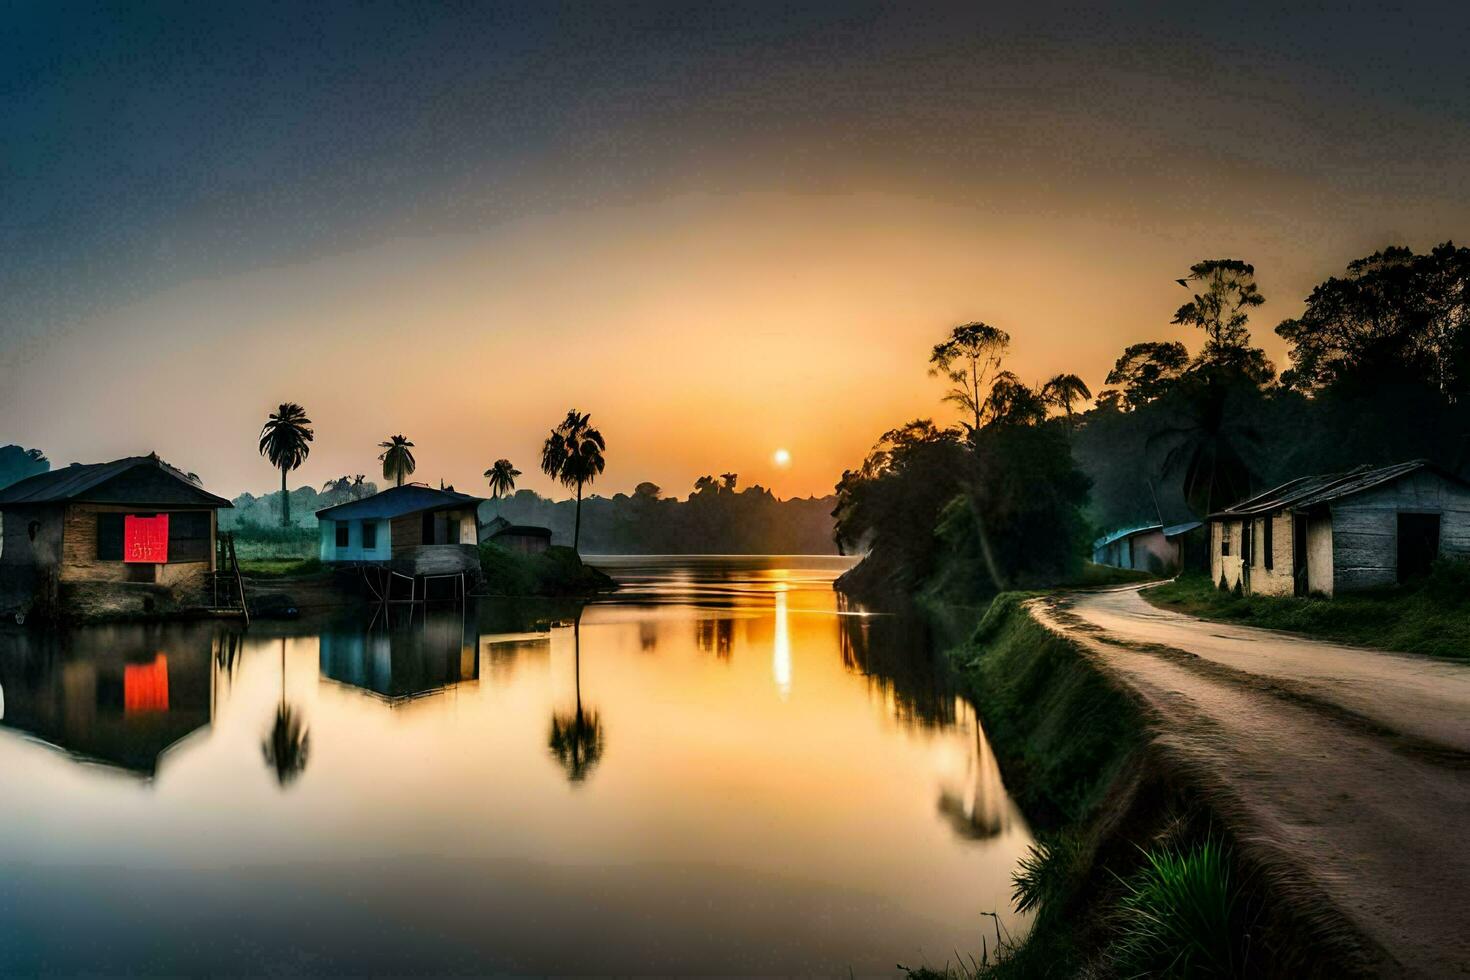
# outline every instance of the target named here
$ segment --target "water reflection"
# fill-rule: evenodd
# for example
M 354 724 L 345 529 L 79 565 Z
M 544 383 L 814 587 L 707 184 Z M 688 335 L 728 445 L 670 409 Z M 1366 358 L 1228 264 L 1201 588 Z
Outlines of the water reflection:
M 841 604 L 829 584 L 845 564 L 818 558 L 609 561 L 629 590 L 582 608 L 549 602 L 492 602 L 326 622 L 257 623 L 243 635 L 207 627 L 89 629 L 57 637 L 0 630 L 0 800 L 0 903 L 8 916 L 0 973 L 302 973 L 326 963 L 345 973 L 703 972 L 714 962 L 736 973 L 874 973 L 977 946 L 982 912 L 1000 911 L 1007 930 L 1024 932 L 1025 918 L 1009 914 L 1010 872 L 1030 842 L 970 707 L 957 698 L 914 625 Z M 102 760 L 154 778 L 122 781 L 79 761 Z M 146 888 L 148 904 L 117 901 Z
M 156 773 L 161 756 L 170 746 L 210 723 L 212 649 L 209 637 L 172 629 L 106 627 L 66 634 L 0 634 L 0 686 L 5 692 L 5 706 L 1 726 L 37 737 L 81 759 L 104 763 L 150 778 Z
M 601 759 L 605 744 L 605 734 L 597 710 L 584 709 L 581 692 L 581 614 L 573 621 L 575 706 L 572 712 L 553 713 L 548 742 L 550 749 L 566 773 L 568 780 L 575 784 L 584 780 Z

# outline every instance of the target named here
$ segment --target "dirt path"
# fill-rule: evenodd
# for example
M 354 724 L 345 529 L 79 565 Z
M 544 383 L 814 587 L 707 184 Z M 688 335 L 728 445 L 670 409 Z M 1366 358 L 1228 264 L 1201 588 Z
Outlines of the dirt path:
M 1044 625 L 1082 644 L 1153 709 L 1161 719 L 1155 744 L 1206 787 L 1238 837 L 1267 864 L 1282 892 L 1324 904 L 1375 947 L 1379 971 L 1393 976 L 1470 977 L 1470 916 L 1464 903 L 1470 884 L 1470 670 L 1450 664 L 1321 643 L 1265 631 L 1211 623 L 1153 608 L 1131 589 L 1036 599 L 1027 605 Z

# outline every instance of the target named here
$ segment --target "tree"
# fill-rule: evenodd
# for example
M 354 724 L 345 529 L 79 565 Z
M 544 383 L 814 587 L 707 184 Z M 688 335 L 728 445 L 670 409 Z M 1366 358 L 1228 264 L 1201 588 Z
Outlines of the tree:
M 1056 375 L 1042 386 L 1041 397 L 1048 404 L 1061 409 L 1065 418 L 1070 422 L 1073 416 L 1073 407 L 1074 403 L 1091 399 L 1093 394 L 1083 380 L 1075 374 L 1066 373 Z
M 276 412 L 269 415 L 261 431 L 258 451 L 281 471 L 282 516 L 281 525 L 285 527 L 290 525 L 290 501 L 287 486 L 287 474 L 301 465 L 309 455 L 310 445 L 314 438 L 314 431 L 303 407 L 295 403 L 282 403 Z
M 694 484 L 694 493 L 699 494 L 708 491 L 713 492 L 717 492 L 719 484 L 715 477 L 711 475 L 704 475 L 697 478 Z
M 50 462 L 40 449 L 24 449 L 16 444 L 0 447 L 0 489 L 24 479 L 50 470 Z
M 1164 405 L 1166 424 L 1152 432 L 1145 443 L 1145 456 L 1162 455 L 1159 470 L 1165 478 L 1181 477 L 1184 500 L 1202 517 L 1231 502 L 1249 496 L 1253 474 L 1247 459 L 1249 450 L 1262 441 L 1253 421 L 1258 415 L 1252 402 L 1260 400 L 1260 390 L 1243 377 L 1230 381 L 1206 374 L 1190 376 Z
M 635 499 L 645 500 L 649 499 L 653 500 L 657 500 L 661 493 L 661 489 L 658 485 L 647 481 L 638 483 L 635 488 L 633 495 Z
M 378 458 L 383 464 L 383 475 L 385 479 L 395 480 L 395 486 L 401 487 L 407 477 L 412 475 L 416 468 L 416 461 L 411 451 L 415 444 L 400 434 L 378 444 L 383 451 Z
M 731 472 L 721 473 L 720 482 L 720 489 L 727 492 L 734 492 L 736 488 L 738 480 L 738 474 Z
M 1189 356 L 1184 344 L 1176 341 L 1138 343 L 1127 346 L 1104 381 L 1106 385 L 1122 385 L 1121 398 L 1128 409 L 1136 409 L 1157 399 L 1170 390 L 1183 374 L 1189 363 Z
M 548 743 L 550 750 L 566 772 L 568 779 L 574 784 L 583 782 L 600 760 L 605 746 L 605 733 L 597 712 L 590 709 L 584 709 L 580 693 L 580 610 L 573 622 L 575 659 L 574 668 L 576 695 L 574 711 L 569 714 L 553 713 Z
M 309 732 L 296 709 L 286 703 L 286 639 L 281 638 L 281 662 L 282 676 L 281 699 L 267 737 L 262 743 L 262 750 L 266 764 L 272 769 L 280 786 L 284 789 L 303 772 L 308 761 L 310 744 Z
M 493 498 L 498 501 L 501 497 L 511 493 L 515 490 L 516 478 L 523 474 L 516 469 L 508 459 L 503 458 L 496 461 L 484 474 L 488 481 Z
M 1010 336 L 1004 331 L 979 321 L 955 327 L 948 338 L 932 348 L 929 372 L 931 376 L 944 376 L 955 385 L 944 395 L 944 400 L 955 405 L 972 416 L 971 432 L 978 431 L 982 424 L 988 390 L 1009 346 Z
M 1292 368 L 1282 374 L 1282 384 L 1308 392 L 1338 385 L 1364 391 L 1387 384 L 1430 384 L 1442 396 L 1451 401 L 1470 390 L 1470 256 L 1470 250 L 1446 241 L 1422 256 L 1405 247 L 1391 247 L 1349 263 L 1345 277 L 1331 277 L 1313 289 L 1301 318 L 1284 320 L 1275 331 L 1291 345 Z
M 605 469 L 605 441 L 600 431 L 590 426 L 590 414 L 580 414 L 573 408 L 561 423 L 551 431 L 542 448 L 541 468 L 544 473 L 568 488 L 576 488 L 576 508 L 574 526 L 574 552 L 579 550 L 583 485 L 593 482 Z
M 1046 402 L 1042 394 L 1026 385 L 1012 372 L 1002 370 L 994 379 L 984 405 L 990 424 L 1035 424 L 1044 420 L 1046 415 Z M 979 434 L 979 429 L 971 433 L 972 443 Z
M 1249 310 L 1266 302 L 1255 284 L 1253 266 L 1238 259 L 1212 259 L 1202 261 L 1191 267 L 1189 276 L 1179 282 L 1187 287 L 1191 282 L 1201 284 L 1205 288 L 1177 310 L 1172 323 L 1194 326 L 1206 331 L 1206 342 L 1195 361 L 1195 367 L 1221 369 L 1242 374 L 1261 385 L 1274 377 L 1274 369 L 1261 350 L 1250 346 L 1250 335 L 1247 327 Z

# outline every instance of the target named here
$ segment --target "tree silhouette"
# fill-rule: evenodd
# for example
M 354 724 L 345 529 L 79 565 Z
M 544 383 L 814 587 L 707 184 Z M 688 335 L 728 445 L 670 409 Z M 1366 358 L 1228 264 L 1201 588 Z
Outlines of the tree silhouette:
M 548 741 L 548 746 L 565 771 L 569 780 L 575 784 L 583 781 L 601 759 L 605 745 L 604 730 L 596 711 L 584 709 L 580 693 L 580 609 L 573 623 L 574 637 L 574 670 L 576 695 L 574 712 L 568 713 L 553 713 Z
M 1041 395 L 1046 403 L 1061 409 L 1069 424 L 1072 420 L 1074 403 L 1087 400 L 1092 397 L 1090 390 L 1083 380 L 1075 374 L 1063 373 L 1055 376 L 1042 386 Z
M 696 479 L 694 486 L 694 493 L 703 493 L 707 491 L 718 491 L 719 482 L 711 475 L 704 475 Z
M 493 498 L 498 501 L 501 497 L 509 494 L 515 490 L 516 478 L 523 474 L 507 459 L 502 458 L 496 461 L 484 474 L 488 481 Z
M 972 432 L 980 430 L 985 412 L 988 389 L 998 371 L 1010 342 L 1010 336 L 1004 331 L 979 321 L 955 327 L 947 339 L 934 347 L 931 353 L 929 373 L 933 376 L 944 376 L 955 385 L 944 395 L 944 400 L 971 414 L 973 419 Z
M 1215 368 L 1243 374 L 1258 384 L 1268 381 L 1274 376 L 1274 368 L 1259 348 L 1251 348 L 1247 323 L 1250 309 L 1266 302 L 1255 284 L 1253 266 L 1238 259 L 1210 259 L 1191 266 L 1190 275 L 1180 282 L 1188 287 L 1190 283 L 1201 284 L 1205 288 L 1177 310 L 1172 323 L 1194 326 L 1204 330 L 1207 340 L 1194 362 L 1196 367 Z
M 1127 346 L 1105 379 L 1106 385 L 1121 385 L 1121 401 L 1130 409 L 1136 409 L 1163 396 L 1182 376 L 1189 363 L 1189 356 L 1185 345 L 1176 341 L 1164 342 L 1143 342 Z M 1119 393 L 1112 392 L 1116 398 Z
M 394 480 L 396 486 L 401 487 L 408 476 L 412 475 L 416 468 L 416 461 L 411 451 L 415 444 L 400 434 L 378 444 L 384 451 L 378 458 L 383 464 L 383 474 L 385 479 Z
M 738 480 L 738 474 L 732 472 L 722 473 L 720 479 L 721 483 L 720 487 L 723 491 L 734 492 L 736 488 Z
M 605 469 L 605 441 L 601 433 L 590 425 L 590 414 L 580 414 L 573 408 L 561 423 L 551 431 L 543 446 L 541 460 L 541 471 L 567 488 L 576 488 L 576 506 L 574 528 L 574 551 L 579 551 L 582 497 L 584 485 L 593 482 Z
M 299 712 L 286 704 L 285 689 L 286 641 L 284 636 L 281 640 L 281 666 L 282 672 L 281 697 L 271 729 L 262 744 L 262 750 L 266 762 L 274 771 L 279 785 L 284 788 L 296 779 L 305 769 L 309 753 L 309 732 L 302 721 Z
M 295 403 L 282 403 L 276 412 L 269 415 L 261 431 L 258 451 L 281 471 L 282 515 L 280 524 L 284 527 L 290 525 L 290 503 L 287 485 L 287 474 L 301 465 L 309 454 L 314 432 L 303 407 Z

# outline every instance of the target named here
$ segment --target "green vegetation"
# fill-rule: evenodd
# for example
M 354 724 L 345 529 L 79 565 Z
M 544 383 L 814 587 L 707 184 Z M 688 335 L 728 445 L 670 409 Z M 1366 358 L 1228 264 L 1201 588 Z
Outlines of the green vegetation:
M 1423 582 L 1392 589 L 1326 598 L 1246 595 L 1222 590 L 1204 575 L 1189 575 L 1143 591 L 1143 596 L 1158 606 L 1206 618 L 1300 633 L 1329 640 L 1461 660 L 1470 659 L 1470 562 L 1441 560 Z
M 541 554 L 527 555 L 511 551 L 491 543 L 480 544 L 480 561 L 483 578 L 482 590 L 487 594 L 513 596 L 540 595 L 547 596 L 591 594 L 615 588 L 615 584 L 607 575 L 583 562 L 574 550 L 564 547 L 551 547 Z
M 316 527 L 263 525 L 251 523 L 235 524 L 228 532 L 234 535 L 237 555 L 243 566 L 246 562 L 267 560 L 276 562 L 299 561 L 317 557 L 319 553 L 319 533 Z
M 910 976 L 925 978 L 1043 978 L 1080 976 L 1321 976 L 1311 943 L 1302 943 L 1285 916 L 1267 914 L 1270 896 L 1256 887 L 1209 811 L 1180 774 L 1160 771 L 1149 746 L 1148 723 L 1133 700 L 1096 668 L 1085 652 L 1040 626 L 1022 607 L 1028 595 L 1009 593 L 998 596 L 968 642 L 951 651 L 1007 777 L 1007 784 L 1039 837 L 1014 874 L 1016 907 L 1036 913 L 1024 942 L 982 926 L 978 955 L 942 967 L 910 970 Z
M 241 574 L 255 578 L 286 578 L 320 574 L 326 569 L 317 556 L 304 557 L 240 559 Z

